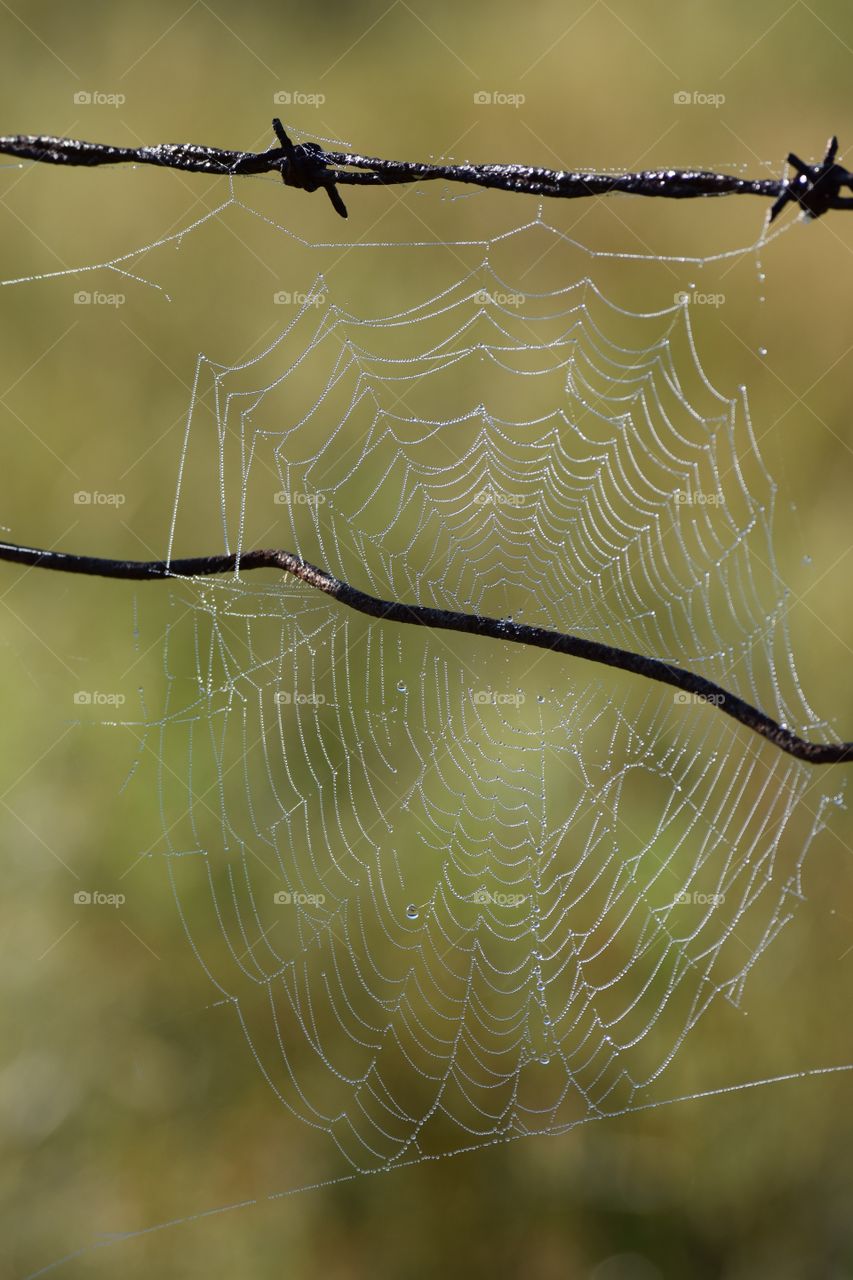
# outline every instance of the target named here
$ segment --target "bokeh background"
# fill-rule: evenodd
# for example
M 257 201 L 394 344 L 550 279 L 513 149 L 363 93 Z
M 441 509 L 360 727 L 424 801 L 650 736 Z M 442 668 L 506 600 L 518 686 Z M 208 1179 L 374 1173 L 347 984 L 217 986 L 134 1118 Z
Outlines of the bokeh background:
M 166 592 L 5 568 L 2 573 L 2 742 L 0 777 L 2 1056 L 0 1071 L 4 1274 L 22 1277 L 74 1252 L 58 1273 L 69 1276 L 494 1275 L 630 1280 L 693 1276 L 800 1278 L 853 1276 L 850 1073 L 799 1079 L 589 1125 L 556 1140 L 538 1139 L 270 1201 L 271 1194 L 335 1176 L 304 1133 L 285 1125 L 233 1025 L 210 1009 L 216 994 L 191 955 L 157 851 L 161 819 L 144 724 L 162 696 Z M 816 159 L 833 130 L 849 142 L 853 17 L 844 3 L 648 4 L 432 5 L 150 4 L 134 7 L 31 2 L 0 9 L 2 133 L 60 133 L 122 144 L 185 140 L 251 148 L 267 146 L 274 112 L 299 135 L 347 140 L 367 154 L 514 161 L 600 169 L 686 165 L 777 175 L 789 150 Z M 163 555 L 197 353 L 230 365 L 258 353 L 282 325 L 275 290 L 306 287 L 316 270 L 277 231 L 229 210 L 180 241 L 128 261 L 128 269 L 166 293 L 106 271 L 69 274 L 171 236 L 229 198 L 220 180 L 142 170 L 73 171 L 13 165 L 0 169 L 0 278 L 29 280 L 2 289 L 0 522 L 13 540 L 119 556 Z M 849 497 L 853 482 L 849 411 L 853 366 L 853 222 L 839 214 L 785 234 L 755 255 L 703 268 L 702 286 L 725 292 L 725 307 L 694 309 L 697 340 L 710 380 L 729 395 L 745 383 L 766 466 L 779 485 L 774 537 L 798 668 L 808 700 L 844 734 L 853 735 Z M 852 1061 L 853 927 L 850 814 L 839 810 L 810 852 L 797 916 L 752 975 L 737 1036 L 717 1022 L 670 1070 L 671 1095 Z M 619 201 L 579 205 L 550 216 L 584 246 L 628 252 L 707 256 L 755 241 L 763 206 L 749 200 L 680 205 Z M 411 238 L 411 204 L 388 192 L 349 193 L 350 223 L 339 226 L 328 204 L 267 185 L 248 201 L 268 213 L 279 198 L 289 227 L 308 238 Z M 651 310 L 695 278 L 687 265 L 644 271 L 578 253 L 577 269 L 628 304 Z M 522 221 L 521 198 L 493 195 L 431 204 L 427 233 L 438 240 L 492 235 Z M 210 551 L 210 494 L 186 497 L 183 553 Z M 105 726 L 103 708 L 75 706 L 79 689 L 121 692 L 124 727 Z M 123 911 L 76 911 L 72 893 L 83 884 L 127 896 Z M 385 312 L 412 287 L 397 259 L 381 282 Z M 366 310 L 385 268 L 378 250 L 360 259 Z M 75 304 L 77 291 L 122 293 L 121 306 Z M 524 96 L 521 105 L 478 105 L 482 90 Z M 121 494 L 122 503 L 75 505 L 78 491 Z M 181 1220 L 181 1225 L 116 1243 L 111 1234 Z M 718 105 L 674 101 L 683 92 L 723 96 Z M 280 93 L 322 96 L 323 102 L 274 103 Z

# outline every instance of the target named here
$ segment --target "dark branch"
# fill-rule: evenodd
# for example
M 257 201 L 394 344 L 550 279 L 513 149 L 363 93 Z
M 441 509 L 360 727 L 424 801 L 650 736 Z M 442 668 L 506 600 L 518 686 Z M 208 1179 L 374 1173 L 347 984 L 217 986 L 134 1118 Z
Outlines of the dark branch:
M 853 197 L 841 195 L 843 188 L 853 191 L 853 175 L 835 162 L 839 142 L 833 136 L 822 163 L 809 166 L 792 153 L 787 159 L 797 172 L 793 179 L 750 179 L 707 171 L 666 169 L 616 175 L 560 170 L 514 164 L 438 164 L 387 160 L 355 153 L 325 150 L 315 143 L 293 144 L 278 119 L 272 121 L 278 145 L 257 153 L 190 144 L 160 144 L 149 147 L 120 147 L 56 137 L 23 135 L 0 138 L 0 153 L 53 165 L 90 166 L 130 163 L 224 176 L 242 176 L 278 172 L 286 185 L 309 191 L 325 189 L 335 210 L 344 218 L 348 215 L 337 188 L 341 185 L 391 185 L 440 180 L 544 197 L 573 199 L 617 193 L 676 199 L 734 195 L 751 195 L 773 200 L 771 222 L 791 202 L 815 219 L 829 210 L 853 208 Z
M 853 761 L 853 743 L 817 743 L 803 739 L 745 701 L 710 680 L 669 663 L 581 637 L 506 620 L 386 600 L 369 595 L 285 550 L 256 550 L 247 553 L 146 562 L 116 560 L 37 549 L 0 542 L 0 559 L 46 569 L 130 580 L 156 580 L 205 576 L 267 568 L 281 570 L 361 613 L 383 620 L 465 633 L 532 646 L 622 669 L 666 684 L 709 703 L 796 758 L 816 765 Z

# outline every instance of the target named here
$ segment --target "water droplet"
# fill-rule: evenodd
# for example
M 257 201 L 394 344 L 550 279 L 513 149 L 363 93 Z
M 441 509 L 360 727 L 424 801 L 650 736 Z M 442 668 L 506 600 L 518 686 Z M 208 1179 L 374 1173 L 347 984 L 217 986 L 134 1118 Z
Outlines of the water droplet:
M 803 565 L 812 565 L 812 557 L 809 555 L 805 555 L 803 558 Z
M 550 1061 L 550 1057 L 547 1055 L 542 1055 L 539 1060 L 540 1064 L 544 1066 L 548 1065 Z
M 549 1026 L 553 1023 L 550 1017 L 546 1015 L 543 1020 L 545 1026 Z
M 406 915 L 408 919 L 413 920 L 417 919 L 419 915 L 418 908 L 413 904 L 409 904 L 406 908 Z
M 763 282 L 766 278 L 766 273 L 762 271 L 761 270 L 758 274 L 758 280 Z
M 407 692 L 407 686 L 403 681 L 399 681 L 396 686 L 398 691 L 402 693 Z
M 536 984 L 537 990 L 542 991 L 545 989 L 545 984 L 544 980 L 540 977 Z
M 537 702 L 541 704 L 545 702 L 545 700 L 544 695 L 540 694 L 538 695 L 537 696 Z
M 536 854 L 541 856 L 544 851 L 544 847 L 540 845 L 535 848 Z
M 762 358 L 767 356 L 768 352 L 767 348 L 763 346 L 758 348 L 758 353 Z

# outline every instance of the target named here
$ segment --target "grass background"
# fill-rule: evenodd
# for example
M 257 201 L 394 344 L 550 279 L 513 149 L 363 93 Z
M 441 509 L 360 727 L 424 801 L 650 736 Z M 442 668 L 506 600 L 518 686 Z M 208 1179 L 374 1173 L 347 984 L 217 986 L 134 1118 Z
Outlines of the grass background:
M 21 1277 L 110 1233 L 183 1218 L 191 1221 L 68 1261 L 65 1276 L 486 1275 L 642 1280 L 684 1276 L 785 1277 L 852 1275 L 849 1075 L 827 1076 L 624 1117 L 553 1140 L 536 1140 L 269 1202 L 269 1193 L 329 1175 L 307 1139 L 271 1114 L 270 1096 L 228 1022 L 210 1013 L 211 988 L 190 954 L 154 849 L 160 815 L 145 764 L 125 792 L 120 788 L 139 751 L 139 733 L 86 721 L 72 701 L 81 687 L 121 691 L 134 712 L 162 686 L 163 598 L 124 587 L 4 569 L 0 791 L 2 1045 L 0 1121 L 7 1274 Z M 789 149 L 816 158 L 833 130 L 847 143 L 853 19 L 844 3 L 672 5 L 612 3 L 449 5 L 148 4 L 140 8 L 35 2 L 1 7 L 3 133 L 56 133 L 127 144 L 186 140 L 257 149 L 270 143 L 269 117 L 280 112 L 296 133 L 346 139 L 373 155 L 521 161 L 595 169 L 690 165 L 777 174 Z M 172 508 L 176 468 L 197 353 L 231 364 L 260 350 L 282 322 L 272 294 L 314 277 L 298 247 L 233 211 L 137 265 L 172 298 L 105 272 L 41 279 L 1 290 L 0 404 L 4 445 L 0 520 L 14 540 L 132 557 L 163 554 Z M 724 308 L 696 310 L 697 343 L 711 381 L 729 394 L 745 382 L 767 467 L 779 484 L 775 549 L 789 592 L 792 641 L 807 698 L 849 736 L 852 724 L 849 499 L 853 478 L 849 417 L 853 338 L 853 227 L 839 214 L 785 235 L 764 251 L 760 286 L 754 259 L 703 271 L 728 297 Z M 839 811 L 807 861 L 806 901 L 748 987 L 749 1031 L 728 1042 L 722 1026 L 679 1064 L 672 1091 L 853 1060 L 849 1015 L 853 986 L 850 815 Z M 0 276 L 6 280 L 102 262 L 172 234 L 225 199 L 222 182 L 149 170 L 76 172 L 25 166 L 0 173 Z M 663 206 L 621 201 L 578 206 L 550 215 L 581 244 L 627 251 L 704 255 L 753 241 L 762 210 L 748 201 Z M 286 207 L 288 225 L 309 238 L 412 235 L 412 208 L 394 192 L 352 193 L 346 228 L 322 201 L 268 187 L 251 195 L 258 208 Z M 491 196 L 429 206 L 429 236 L 461 239 L 522 221 L 521 200 Z M 648 310 L 694 278 L 691 268 L 644 272 L 598 259 L 593 272 L 602 289 Z M 128 888 L 127 912 L 80 917 L 70 900 L 79 883 Z M 209 548 L 210 494 L 188 496 L 185 552 Z M 369 307 L 385 259 L 375 251 L 359 257 L 346 286 Z M 124 292 L 121 308 L 75 305 L 78 288 Z M 478 107 L 475 92 L 523 93 L 522 107 Z M 122 506 L 75 506 L 77 490 L 123 494 Z M 381 280 L 381 311 L 413 287 L 403 275 Z M 722 107 L 675 105 L 678 90 L 725 95 Z M 275 93 L 323 93 L 323 105 L 274 107 Z M 120 107 L 75 104 L 80 91 L 124 95 Z M 263 1203 L 212 1218 L 191 1215 L 256 1197 Z

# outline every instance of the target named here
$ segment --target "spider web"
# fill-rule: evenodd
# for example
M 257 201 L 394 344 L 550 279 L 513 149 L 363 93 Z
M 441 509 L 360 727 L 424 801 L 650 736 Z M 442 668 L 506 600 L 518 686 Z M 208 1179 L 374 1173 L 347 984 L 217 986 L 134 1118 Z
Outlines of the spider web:
M 793 915 L 803 861 L 830 797 L 800 806 L 813 772 L 764 746 L 709 707 L 631 679 L 474 640 L 367 622 L 305 587 L 242 577 L 181 592 L 167 650 L 168 704 L 161 723 L 168 869 L 189 938 L 243 1033 L 275 1098 L 301 1120 L 328 1135 L 352 1170 L 373 1170 L 531 1133 L 551 1133 L 660 1099 L 660 1076 L 714 1001 L 738 1003 L 752 968 Z M 381 289 L 316 275 L 295 318 L 259 356 L 233 368 L 198 360 L 171 537 L 177 555 L 190 538 L 182 523 L 183 493 L 214 465 L 223 550 L 282 545 L 374 595 L 556 627 L 677 662 L 725 685 L 800 731 L 827 732 L 800 692 L 785 628 L 785 596 L 774 567 L 771 531 L 773 488 L 757 454 L 744 393 L 725 398 L 704 377 L 684 303 L 641 314 L 606 298 L 590 277 L 559 284 L 541 290 L 500 270 L 501 241 L 529 263 L 561 237 L 540 216 L 492 240 L 451 283 L 384 314 Z
M 231 579 L 171 583 L 173 617 L 165 640 L 163 705 L 146 725 L 161 764 L 162 854 L 187 937 L 279 1105 L 324 1137 L 346 1172 L 373 1172 L 668 1102 L 666 1071 L 712 1006 L 738 1007 L 752 970 L 795 913 L 806 854 L 835 802 L 808 766 L 778 752 L 707 704 L 626 674 L 478 638 L 370 621 L 280 574 L 237 574 Z M 551 211 L 444 244 L 439 260 L 434 236 L 338 243 L 306 236 L 233 196 L 225 204 L 152 248 L 179 242 L 235 207 L 279 236 L 292 317 L 258 354 L 230 366 L 199 356 L 181 455 L 168 553 L 284 547 L 368 592 L 384 597 L 549 626 L 675 662 L 725 686 L 804 735 L 833 733 L 801 692 L 785 624 L 786 596 L 773 558 L 773 486 L 758 452 L 744 388 L 723 395 L 703 373 L 687 301 L 671 300 L 644 312 L 630 286 L 605 291 L 594 277 L 610 257 L 649 274 L 680 258 L 580 246 Z M 491 196 L 451 203 L 430 195 L 434 211 L 496 209 Z M 131 255 L 100 266 L 140 280 Z

